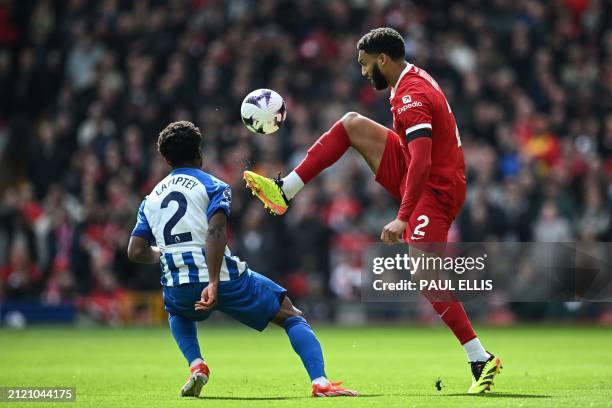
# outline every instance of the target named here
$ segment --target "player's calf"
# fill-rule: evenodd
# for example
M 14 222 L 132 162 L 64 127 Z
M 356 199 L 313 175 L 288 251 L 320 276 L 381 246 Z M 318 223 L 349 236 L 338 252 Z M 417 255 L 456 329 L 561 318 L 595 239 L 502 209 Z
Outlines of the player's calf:
M 277 314 L 272 321 L 285 329 L 294 350 L 300 357 L 307 371 L 312 383 L 312 395 L 316 397 L 345 396 L 357 396 L 358 392 L 341 387 L 341 382 L 336 383 L 329 381 L 326 375 L 324 367 L 324 361 L 321 347 L 317 337 L 299 309 L 295 308 L 289 298 L 285 297 Z

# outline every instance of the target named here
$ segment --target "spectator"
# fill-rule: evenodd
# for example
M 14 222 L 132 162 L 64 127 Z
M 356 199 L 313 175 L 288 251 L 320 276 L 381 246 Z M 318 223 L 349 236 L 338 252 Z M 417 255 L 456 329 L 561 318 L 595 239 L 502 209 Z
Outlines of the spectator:
M 35 296 L 39 292 L 42 275 L 40 270 L 33 261 L 28 252 L 26 242 L 20 239 L 13 242 L 10 249 L 8 263 L 0 268 L 0 278 L 4 283 L 5 295 L 7 299 L 12 299 L 25 298 Z

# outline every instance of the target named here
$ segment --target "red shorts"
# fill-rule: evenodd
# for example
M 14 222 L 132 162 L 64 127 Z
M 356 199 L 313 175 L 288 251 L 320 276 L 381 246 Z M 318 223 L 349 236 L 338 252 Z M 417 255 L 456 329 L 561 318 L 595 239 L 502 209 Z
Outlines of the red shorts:
M 409 243 L 423 242 L 432 243 L 446 243 L 448 232 L 453 221 L 460 210 L 465 199 L 466 189 L 465 183 L 459 183 L 452 199 L 448 199 L 446 194 L 437 193 L 429 187 L 424 191 L 408 221 L 408 225 L 404 234 L 404 240 Z M 399 136 L 389 129 L 387 137 L 386 146 L 375 179 L 392 195 L 400 202 L 404 193 L 407 173 L 406 160 Z

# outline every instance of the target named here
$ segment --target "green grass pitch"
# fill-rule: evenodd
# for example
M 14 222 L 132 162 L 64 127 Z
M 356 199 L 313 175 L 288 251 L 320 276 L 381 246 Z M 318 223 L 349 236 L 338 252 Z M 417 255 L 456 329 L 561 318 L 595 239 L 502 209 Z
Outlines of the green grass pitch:
M 315 327 L 324 349 L 328 375 L 360 391 L 364 396 L 357 398 L 314 399 L 309 397 L 310 388 L 308 379 L 284 332 L 275 326 L 261 334 L 241 326 L 209 326 L 199 325 L 199 337 L 204 355 L 211 369 L 211 379 L 199 399 L 181 399 L 177 396 L 187 374 L 186 365 L 167 328 L 117 329 L 31 328 L 20 331 L 0 330 L 0 386 L 73 386 L 77 388 L 77 403 L 55 403 L 60 407 L 239 407 L 354 407 L 358 406 L 391 407 L 541 407 L 612 406 L 612 330 L 592 327 L 547 327 L 481 328 L 477 331 L 485 345 L 503 359 L 504 369 L 497 379 L 493 393 L 483 396 L 465 396 L 470 380 L 464 353 L 450 333 L 443 327 L 373 327 L 351 328 Z M 50 405 L 37 403 L 17 403 L 16 407 L 38 407 Z M 440 378 L 443 389 L 439 392 L 434 385 Z M 5 402 L 0 407 L 11 405 Z

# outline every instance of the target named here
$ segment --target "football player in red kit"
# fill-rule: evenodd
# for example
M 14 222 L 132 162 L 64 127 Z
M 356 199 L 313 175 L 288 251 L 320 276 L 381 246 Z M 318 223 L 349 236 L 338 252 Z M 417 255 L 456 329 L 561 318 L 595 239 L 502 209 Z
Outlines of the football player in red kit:
M 323 170 L 339 160 L 350 146 L 358 151 L 371 169 L 377 181 L 401 203 L 396 218 L 383 227 L 380 240 L 388 244 L 407 242 L 413 247 L 426 243 L 445 243 L 450 226 L 464 203 L 466 188 L 464 157 L 459 134 L 452 111 L 439 85 L 426 71 L 405 61 L 404 40 L 398 32 L 390 28 L 377 28 L 364 35 L 357 44 L 358 62 L 362 68 L 362 75 L 370 80 L 377 90 L 390 89 L 390 101 L 394 130 L 389 129 L 355 112 L 347 113 L 314 143 L 301 163 L 287 176 L 282 179 L 267 178 L 247 170 L 243 175 L 247 185 L 271 212 L 281 216 L 287 210 L 289 201 L 311 180 Z M 501 369 L 501 360 L 484 349 L 474 331 L 461 303 L 455 300 L 443 301 L 423 293 L 446 324 L 464 347 L 471 365 L 472 381 L 468 393 L 480 393 L 490 390 L 494 379 Z

